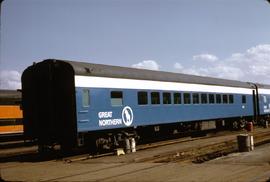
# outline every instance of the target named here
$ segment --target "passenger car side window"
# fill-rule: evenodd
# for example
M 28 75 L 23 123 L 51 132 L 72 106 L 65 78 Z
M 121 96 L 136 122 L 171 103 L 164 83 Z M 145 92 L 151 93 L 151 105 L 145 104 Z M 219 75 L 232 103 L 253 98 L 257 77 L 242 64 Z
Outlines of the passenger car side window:
M 210 104 L 214 104 L 215 103 L 215 99 L 214 94 L 209 94 L 209 102 Z
M 263 96 L 263 102 L 266 103 L 267 103 L 267 97 L 265 96 Z
M 164 92 L 163 95 L 163 104 L 171 104 L 171 93 L 167 92 Z
M 181 104 L 181 93 L 174 93 L 174 104 Z
M 199 104 L 199 94 L 198 93 L 194 93 L 192 94 L 193 100 L 193 104 Z
M 82 103 L 83 107 L 89 107 L 90 103 L 90 93 L 88 89 L 83 89 L 82 92 Z
M 219 104 L 221 103 L 221 95 L 220 94 L 216 94 L 216 103 Z
M 201 94 L 201 103 L 203 104 L 207 104 L 208 103 L 207 94 Z
M 228 102 L 228 95 L 222 95 L 223 100 L 222 98 L 224 104 L 227 104 Z
M 245 104 L 246 102 L 246 96 L 244 95 L 242 95 L 242 104 Z
M 123 95 L 121 91 L 112 91 L 111 94 L 111 105 L 114 106 L 122 106 L 123 104 Z
M 190 104 L 191 102 L 191 97 L 190 99 L 191 94 L 189 93 L 184 93 L 184 104 Z
M 147 92 L 146 92 L 140 91 L 142 92 L 138 92 L 137 97 L 138 95 L 138 105 L 147 105 L 148 103 L 148 96 Z
M 156 105 L 156 104 L 160 104 L 160 96 L 159 92 L 151 92 L 151 104 Z
M 229 103 L 232 104 L 234 103 L 234 95 L 229 95 Z

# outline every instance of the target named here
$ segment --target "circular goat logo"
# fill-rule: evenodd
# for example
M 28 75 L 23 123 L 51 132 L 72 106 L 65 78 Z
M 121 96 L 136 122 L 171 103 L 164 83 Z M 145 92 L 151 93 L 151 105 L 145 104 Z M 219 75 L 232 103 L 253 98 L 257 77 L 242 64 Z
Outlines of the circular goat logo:
M 122 113 L 122 119 L 124 123 L 126 126 L 130 126 L 132 124 L 133 120 L 133 113 L 132 109 L 128 106 L 127 106 L 123 108 Z

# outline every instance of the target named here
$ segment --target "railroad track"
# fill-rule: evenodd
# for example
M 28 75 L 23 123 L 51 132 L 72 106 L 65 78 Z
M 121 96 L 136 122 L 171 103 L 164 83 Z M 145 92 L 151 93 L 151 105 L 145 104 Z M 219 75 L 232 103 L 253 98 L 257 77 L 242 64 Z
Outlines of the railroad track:
M 17 141 L 13 140 L 15 141 L 0 142 L 0 149 L 11 149 L 16 148 L 27 147 L 36 145 L 36 142 L 27 140 L 15 140 Z
M 152 156 L 148 158 L 142 158 L 133 160 L 133 162 L 170 162 L 185 161 L 183 160 L 189 161 L 191 160 L 198 163 L 202 161 L 208 160 L 237 151 L 237 146 L 236 135 L 244 132 L 247 133 L 246 131 L 224 131 L 216 133 L 210 133 L 209 135 L 202 137 L 198 137 L 194 138 L 188 137 L 174 139 L 145 144 L 137 145 L 137 151 L 141 151 L 146 150 L 169 146 L 170 145 L 175 145 L 183 143 L 193 142 L 203 140 L 230 135 L 233 136 L 232 139 L 223 141 L 219 143 L 212 143 L 208 145 L 200 147 L 195 147 L 193 146 L 185 150 L 174 151 L 166 153 L 160 155 Z M 97 155 L 92 155 L 86 154 L 64 158 L 63 157 L 63 161 L 70 163 L 70 162 L 74 162 L 81 161 L 89 159 L 95 159 L 107 156 L 112 156 L 116 154 L 113 152 Z M 263 131 L 266 129 L 258 128 L 255 130 L 258 132 L 249 132 L 254 135 L 255 145 L 259 145 L 270 142 L 270 131 Z
M 0 134 L 0 143 L 4 142 L 15 141 L 19 140 L 23 140 L 24 136 L 22 132 L 17 132 L 19 133 L 10 133 Z
M 200 137 L 192 138 L 191 136 L 172 139 L 161 141 L 154 142 L 150 143 L 143 144 L 139 144 L 136 148 L 137 151 L 145 150 L 149 149 L 156 148 L 163 146 L 175 144 L 180 143 L 193 141 L 202 139 L 203 138 L 209 138 L 214 137 L 218 135 L 222 135 L 224 134 L 224 130 L 222 133 L 215 133 L 213 136 L 213 132 L 211 135 Z M 85 160 L 90 159 L 94 159 L 107 156 L 111 156 L 115 155 L 115 152 L 106 152 L 108 153 L 99 154 L 95 155 L 85 154 L 75 156 L 64 158 L 63 157 L 63 161 L 69 163 L 77 161 Z
M 161 147 L 165 147 L 171 145 L 175 145 L 183 143 L 193 142 L 219 137 L 230 135 L 234 135 L 233 139 L 218 143 L 194 148 L 194 146 L 185 150 L 179 150 L 173 151 L 159 155 L 148 157 L 150 158 L 141 158 L 132 161 L 137 162 L 171 162 L 192 161 L 197 163 L 231 153 L 237 151 L 237 145 L 235 137 L 238 134 L 243 133 L 243 131 L 222 131 L 215 133 L 211 133 L 206 136 L 202 137 L 195 137 L 197 138 L 188 137 L 173 139 L 151 143 L 138 145 L 137 147 L 137 151 L 149 150 Z M 93 155 L 82 153 L 84 154 L 78 153 L 68 157 L 62 157 L 57 154 L 51 154 L 51 156 L 44 159 L 51 160 L 56 160 L 54 159 L 62 160 L 67 163 L 86 160 L 89 159 L 96 159 L 108 156 L 112 156 L 116 154 L 113 152 L 109 152 L 103 154 Z M 12 152 L 9 154 L 1 155 L 0 151 L 0 161 L 6 161 L 5 157 L 6 158 L 22 158 L 18 155 L 34 158 L 30 155 L 36 155 L 36 158 L 38 158 L 37 150 L 37 146 L 30 146 L 21 151 L 18 147 L 18 151 Z M 255 132 L 252 132 L 254 136 L 255 146 L 270 142 L 270 131 L 260 128 L 256 128 Z
M 148 158 L 144 158 L 140 160 L 137 160 L 137 162 L 153 162 L 157 163 L 178 162 L 189 162 L 200 163 L 219 157 L 238 151 L 237 141 L 235 136 L 231 139 L 214 143 L 210 143 L 209 145 L 205 145 L 196 147 L 193 147 L 187 148 L 183 150 L 177 150 L 166 153 L 164 153 L 160 155 L 153 156 Z M 269 131 L 266 131 L 258 133 L 253 132 L 249 133 L 249 134 L 253 135 L 254 139 L 254 143 L 255 147 L 270 142 L 270 133 Z

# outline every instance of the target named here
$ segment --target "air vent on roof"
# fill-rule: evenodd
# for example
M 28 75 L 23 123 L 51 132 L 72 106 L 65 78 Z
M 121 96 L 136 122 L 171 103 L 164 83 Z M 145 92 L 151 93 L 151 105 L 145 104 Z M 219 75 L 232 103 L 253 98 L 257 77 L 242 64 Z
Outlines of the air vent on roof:
M 89 68 L 85 67 L 85 71 L 88 73 L 91 73 L 91 70 Z

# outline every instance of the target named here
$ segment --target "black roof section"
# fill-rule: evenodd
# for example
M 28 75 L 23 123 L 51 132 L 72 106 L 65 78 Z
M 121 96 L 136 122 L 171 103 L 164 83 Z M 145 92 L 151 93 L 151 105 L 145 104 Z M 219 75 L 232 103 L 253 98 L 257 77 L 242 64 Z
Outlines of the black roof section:
M 257 87 L 263 89 L 270 89 L 270 85 L 263 84 L 257 83 L 256 82 Z
M 16 98 L 17 99 L 21 98 L 21 92 L 20 92 L 16 90 L 0 90 L 0 98 Z
M 21 101 L 21 92 L 14 90 L 0 90 L 0 105 L 17 104 Z
M 160 81 L 175 82 L 211 85 L 225 86 L 238 87 L 249 88 L 254 87 L 254 84 L 246 82 L 216 78 L 190 75 L 178 73 L 174 73 L 161 71 L 156 71 L 144 69 L 131 68 L 125 67 L 105 65 L 101 64 L 97 64 L 82 62 L 64 60 L 48 59 L 49 60 L 44 60 L 44 62 L 48 61 L 59 62 L 57 61 L 64 62 L 72 66 L 75 75 L 94 76 L 104 77 L 123 78 L 129 79 L 148 80 Z

